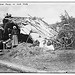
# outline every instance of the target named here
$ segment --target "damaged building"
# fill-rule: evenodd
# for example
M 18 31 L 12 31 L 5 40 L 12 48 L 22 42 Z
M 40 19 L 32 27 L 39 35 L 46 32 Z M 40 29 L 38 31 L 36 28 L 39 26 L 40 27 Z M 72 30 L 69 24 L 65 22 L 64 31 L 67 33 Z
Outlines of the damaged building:
M 7 13 L 4 19 L 3 18 L 3 23 L 1 27 L 0 26 L 1 30 L 0 28 L 1 31 L 0 31 L 2 35 L 0 36 L 1 44 L 2 46 L 3 41 L 7 42 L 8 44 L 8 41 L 7 41 L 9 38 L 9 34 L 11 34 L 13 29 L 13 26 L 16 26 L 18 32 L 17 37 L 18 35 L 18 41 L 19 43 L 17 44 L 25 42 L 27 43 L 31 43 L 35 46 L 38 45 L 40 47 L 46 47 L 46 48 L 54 50 L 57 49 L 62 48 L 60 49 L 65 48 L 67 49 L 67 47 L 71 47 L 72 49 L 74 41 L 74 37 L 75 33 L 74 35 L 75 30 L 74 29 L 74 25 L 75 21 L 74 21 L 75 19 L 69 16 L 67 12 L 65 10 L 65 15 L 61 15 L 60 18 L 61 18 L 61 22 L 59 22 L 55 24 L 50 25 L 43 20 L 42 18 L 29 16 L 30 17 L 12 17 L 12 15 Z

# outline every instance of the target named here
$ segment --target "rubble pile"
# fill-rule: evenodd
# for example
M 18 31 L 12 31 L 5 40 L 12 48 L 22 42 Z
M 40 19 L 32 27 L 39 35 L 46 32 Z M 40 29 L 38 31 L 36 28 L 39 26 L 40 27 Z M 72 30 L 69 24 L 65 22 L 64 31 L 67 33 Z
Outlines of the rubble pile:
M 59 30 L 58 31 L 59 33 L 57 37 L 57 38 L 61 43 L 61 47 L 65 48 L 65 49 L 69 48 L 67 49 L 71 48 L 69 49 L 75 49 L 74 44 L 75 46 L 75 37 L 74 39 L 75 35 L 75 17 L 74 19 L 71 15 L 70 17 L 69 15 L 66 11 L 65 9 L 65 15 L 61 15 L 60 18 L 61 18 L 61 22 L 60 22 L 56 24 L 56 29 L 58 26 Z
M 41 48 L 37 46 L 33 47 L 35 46 L 31 46 L 33 45 L 31 44 L 22 43 L 20 44 L 15 48 L 11 51 L 10 50 L 9 56 L 13 57 L 12 58 L 18 57 L 25 58 L 23 57 L 28 57 L 35 56 L 43 54 L 43 48 Z

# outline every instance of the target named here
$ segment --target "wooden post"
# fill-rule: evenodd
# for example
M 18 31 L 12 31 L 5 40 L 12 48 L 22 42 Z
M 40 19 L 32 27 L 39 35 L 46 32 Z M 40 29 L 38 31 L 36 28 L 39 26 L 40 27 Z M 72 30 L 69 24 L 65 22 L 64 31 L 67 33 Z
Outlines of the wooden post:
M 7 42 L 3 42 L 3 52 L 5 49 L 5 43 Z

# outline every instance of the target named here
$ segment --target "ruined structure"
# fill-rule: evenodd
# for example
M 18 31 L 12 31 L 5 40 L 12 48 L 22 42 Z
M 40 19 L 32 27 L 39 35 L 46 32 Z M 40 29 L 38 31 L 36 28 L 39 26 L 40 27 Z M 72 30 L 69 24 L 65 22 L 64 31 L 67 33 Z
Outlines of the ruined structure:
M 30 17 L 32 16 L 26 17 L 13 17 L 9 16 L 11 17 L 5 17 L 3 20 L 4 28 L 6 33 L 5 34 L 7 33 L 8 34 L 7 32 L 8 28 L 11 28 L 12 31 L 12 27 L 13 25 L 17 26 L 17 29 L 20 29 L 20 35 L 26 35 L 24 37 L 25 41 L 26 40 L 25 42 L 28 42 L 30 36 L 30 39 L 32 39 L 33 43 L 38 40 L 39 43 L 40 41 L 40 47 L 44 47 L 46 45 L 44 44 L 48 44 L 47 43 L 50 39 L 51 41 L 55 40 L 57 35 L 58 35 L 58 32 L 49 27 L 49 26 L 43 19 L 36 17 Z M 26 39 L 25 38 L 26 36 L 27 34 L 28 36 Z
M 8 29 L 9 27 L 12 31 L 12 27 L 13 25 L 17 26 L 18 31 L 19 29 L 19 34 L 21 34 L 17 36 L 19 36 L 19 41 L 21 42 L 25 41 L 23 42 L 27 42 L 30 41 L 30 43 L 35 43 L 36 41 L 40 42 L 40 46 L 39 44 L 40 47 L 50 46 L 52 43 L 56 50 L 57 49 L 61 48 L 65 48 L 67 49 L 69 47 L 73 48 L 74 41 L 75 39 L 74 40 L 75 32 L 75 24 L 74 26 L 75 22 L 75 18 L 69 16 L 67 12 L 65 10 L 65 15 L 61 15 L 60 18 L 61 18 L 61 22 L 59 22 L 55 24 L 52 25 L 52 27 L 48 24 L 41 18 L 29 16 L 30 17 L 13 17 L 10 15 L 5 16 L 5 18 L 3 20 L 3 26 L 6 36 L 8 33 Z M 8 35 L 7 37 L 3 36 L 7 39 L 3 39 L 6 40 L 8 39 Z M 25 39 L 22 39 L 23 38 Z

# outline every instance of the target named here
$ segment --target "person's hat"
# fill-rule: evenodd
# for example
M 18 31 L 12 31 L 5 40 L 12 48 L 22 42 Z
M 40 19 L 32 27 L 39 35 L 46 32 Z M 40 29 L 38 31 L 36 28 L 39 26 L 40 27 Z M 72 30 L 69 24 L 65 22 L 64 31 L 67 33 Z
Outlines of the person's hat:
M 16 27 L 17 26 L 13 26 L 14 30 Z

